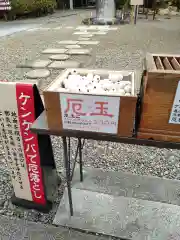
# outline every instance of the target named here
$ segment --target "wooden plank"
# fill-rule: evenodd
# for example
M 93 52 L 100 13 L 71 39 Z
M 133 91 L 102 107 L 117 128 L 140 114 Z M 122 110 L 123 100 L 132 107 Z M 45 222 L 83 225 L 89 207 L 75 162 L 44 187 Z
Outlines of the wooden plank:
M 176 70 L 180 70 L 180 65 L 177 60 L 177 59 L 173 57 L 171 60 L 171 63 L 174 69 Z
M 154 57 L 157 69 L 164 69 L 163 65 L 159 56 L 155 57 Z
M 160 53 L 152 53 L 153 56 L 159 56 L 160 58 L 167 57 L 169 58 L 170 57 L 180 58 L 180 54 L 174 54 Z
M 174 136 L 165 134 L 161 134 L 149 133 L 142 132 L 140 131 L 142 130 L 138 131 L 137 136 L 138 139 L 145 139 L 158 141 L 162 141 L 176 143 L 180 142 L 180 137 L 175 135 L 174 133 Z
M 180 64 L 180 57 L 176 57 L 177 60 Z
M 149 71 L 156 70 L 156 68 L 157 70 L 156 65 L 154 61 L 153 56 L 151 53 L 147 53 L 146 56 L 146 67 L 147 69 L 145 70 Z
M 170 63 L 167 57 L 165 57 L 162 59 L 163 65 L 164 63 L 165 70 L 173 70 L 173 68 Z
M 133 97 L 129 96 L 129 97 L 122 96 L 121 98 L 120 96 L 120 107 L 119 114 L 118 131 L 118 136 L 123 136 L 132 137 L 134 125 L 135 113 L 137 98 L 138 97 Z
M 47 118 L 48 127 L 53 130 L 62 130 L 62 124 L 61 109 L 60 104 L 59 93 L 53 92 L 47 92 L 49 91 L 43 93 L 44 97 L 44 100 L 46 112 Z
M 177 135 L 175 136 L 180 136 L 180 128 L 175 134 L 174 131 L 161 130 L 157 129 L 156 130 L 154 129 L 146 129 L 148 128 L 144 129 L 142 128 L 140 129 L 141 133 L 151 134 L 155 134 L 164 135 L 162 134 L 172 136 Z
M 180 74 L 178 71 L 178 75 L 174 70 L 173 72 L 177 74 L 175 74 L 162 71 L 162 73 L 153 72 L 149 72 L 147 76 L 147 82 L 146 91 L 144 92 L 144 96 L 142 104 L 142 109 L 140 125 L 140 132 L 142 128 L 143 129 L 150 130 L 155 130 L 165 132 L 173 132 L 177 136 L 180 132 L 180 125 L 173 124 L 169 124 L 169 119 L 177 87 L 180 78 Z M 172 135 L 168 133 L 167 135 Z

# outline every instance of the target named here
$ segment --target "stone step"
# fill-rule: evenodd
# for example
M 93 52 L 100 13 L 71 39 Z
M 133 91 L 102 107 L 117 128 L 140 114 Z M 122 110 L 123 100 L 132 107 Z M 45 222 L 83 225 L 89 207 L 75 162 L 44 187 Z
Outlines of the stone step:
M 105 171 L 101 169 L 88 168 L 84 168 L 84 181 L 82 182 L 79 181 L 79 170 L 78 166 L 75 170 L 72 184 L 74 188 L 86 190 L 113 195 L 116 196 L 120 196 L 129 197 L 166 203 L 177 205 L 180 205 L 180 181 L 176 180 L 164 179 L 156 177 L 148 176 L 140 176 L 127 173 L 121 171 L 117 172 L 113 171 Z
M 74 215 L 70 217 L 67 191 L 66 189 L 53 222 L 54 224 L 73 228 L 91 232 L 95 232 L 116 237 L 120 237 L 124 239 L 143 240 L 165 240 L 180 239 L 180 207 L 175 205 L 132 198 L 111 195 L 100 193 L 79 189 L 72 187 L 72 197 L 73 201 Z

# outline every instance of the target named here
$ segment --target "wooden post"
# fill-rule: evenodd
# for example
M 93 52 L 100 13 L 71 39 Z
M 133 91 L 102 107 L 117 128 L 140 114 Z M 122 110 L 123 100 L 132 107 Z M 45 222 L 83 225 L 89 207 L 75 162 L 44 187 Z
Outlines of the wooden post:
M 138 11 L 139 6 L 137 4 L 134 9 L 134 24 L 136 24 L 137 23 Z
M 130 4 L 132 4 L 130 5 L 134 7 L 134 24 L 138 23 L 137 22 L 138 15 L 139 5 L 143 5 L 143 0 L 131 0 Z

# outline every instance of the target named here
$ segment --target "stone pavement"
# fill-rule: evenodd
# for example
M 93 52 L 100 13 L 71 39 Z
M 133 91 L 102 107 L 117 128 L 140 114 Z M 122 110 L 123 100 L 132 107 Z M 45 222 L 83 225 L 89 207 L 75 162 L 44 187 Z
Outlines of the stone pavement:
M 37 223 L 30 222 L 25 220 L 10 219 L 6 217 L 4 217 L 0 216 L 0 240 L 72 240 L 103 240 L 107 240 L 111 239 L 111 238 L 103 236 L 104 237 L 79 232 L 74 230 L 70 230 L 66 228 L 60 227 L 55 227 Z
M 74 229 L 79 229 L 101 234 L 108 235 L 119 238 L 135 240 L 180 240 L 180 207 L 179 192 L 180 181 L 147 176 L 139 176 L 128 173 L 111 171 L 106 171 L 96 168 L 83 168 L 83 182 L 80 182 L 79 178 L 79 168 L 77 165 L 72 182 L 72 198 L 74 215 L 70 217 L 68 197 L 66 189 L 62 198 L 54 220 L 53 224 L 62 226 L 71 227 Z

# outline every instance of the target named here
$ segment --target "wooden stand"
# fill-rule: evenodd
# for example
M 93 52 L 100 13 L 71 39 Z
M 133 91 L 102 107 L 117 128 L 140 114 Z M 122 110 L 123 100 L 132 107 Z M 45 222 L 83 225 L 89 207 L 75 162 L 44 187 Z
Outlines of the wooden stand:
M 117 142 L 127 144 L 134 144 L 148 146 L 152 146 L 161 148 L 165 148 L 180 149 L 180 143 L 167 142 L 141 139 L 134 138 L 120 137 L 113 135 L 97 133 L 89 132 L 66 130 L 54 130 L 49 128 L 47 122 L 47 118 L 45 110 L 34 123 L 31 128 L 31 131 L 35 133 L 44 135 L 45 134 L 54 135 L 62 137 L 63 142 L 64 154 L 64 163 L 66 170 L 66 176 L 68 195 L 70 213 L 72 217 L 74 213 L 73 210 L 73 203 L 71 187 L 71 181 L 72 177 L 71 172 L 73 175 L 74 166 L 72 170 L 69 163 L 71 162 L 76 163 L 77 156 L 79 155 L 80 171 L 80 181 L 83 181 L 82 160 L 82 149 L 84 145 L 84 143 L 82 143 L 82 137 L 85 141 L 85 139 L 91 139 L 95 140 L 106 141 Z M 75 159 L 70 159 L 70 137 L 77 138 L 78 138 L 78 144 L 75 156 Z M 67 140 L 67 136 L 68 138 L 68 143 Z
M 165 141 L 180 142 L 180 124 L 173 124 L 169 122 L 173 104 L 176 93 L 177 87 L 180 80 L 180 55 L 151 54 L 147 54 L 145 62 L 146 66 L 146 69 L 141 87 L 141 96 L 142 100 L 141 107 L 141 117 L 140 124 L 138 132 L 138 138 L 142 138 L 160 140 Z

